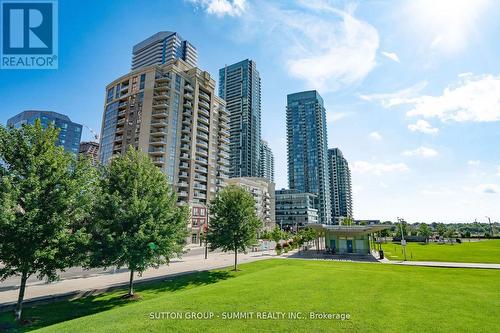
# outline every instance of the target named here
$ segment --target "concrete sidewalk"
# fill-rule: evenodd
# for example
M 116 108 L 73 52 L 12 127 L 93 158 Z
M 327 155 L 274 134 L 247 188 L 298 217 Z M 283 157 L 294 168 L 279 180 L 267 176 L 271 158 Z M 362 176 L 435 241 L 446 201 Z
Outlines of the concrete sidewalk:
M 500 269 L 500 264 L 473 263 L 468 263 L 446 262 L 419 261 L 392 261 L 385 259 L 379 261 L 388 264 L 415 266 L 439 267 L 452 268 L 476 268 L 483 269 Z
M 63 280 L 51 283 L 38 283 L 28 284 L 25 294 L 25 305 L 30 307 L 30 304 L 47 302 L 61 299 L 76 298 L 104 292 L 109 289 L 128 285 L 130 273 L 127 271 L 118 273 Z M 141 277 L 136 276 L 134 280 L 137 283 L 166 279 L 174 276 L 202 271 L 229 267 L 234 265 L 234 253 L 209 253 L 208 259 L 204 259 L 204 254 L 193 256 L 183 259 L 178 259 L 174 260 L 168 265 L 163 266 L 157 269 L 149 269 L 145 271 Z M 9 290 L 0 292 L 0 312 L 11 309 L 17 300 L 19 288 Z M 247 254 L 238 254 L 238 264 L 244 263 L 276 257 L 273 252 L 251 252 Z

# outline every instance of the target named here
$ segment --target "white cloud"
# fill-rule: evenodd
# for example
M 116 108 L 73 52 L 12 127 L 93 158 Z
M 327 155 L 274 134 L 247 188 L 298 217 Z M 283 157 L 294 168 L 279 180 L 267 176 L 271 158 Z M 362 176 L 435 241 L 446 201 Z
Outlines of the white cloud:
M 328 124 L 329 123 L 343 119 L 351 116 L 354 114 L 351 112 L 337 112 L 327 111 L 326 116 Z
M 470 42 L 478 39 L 483 17 L 494 2 L 490 0 L 416 0 L 402 2 L 402 10 L 397 14 L 401 19 L 401 25 L 400 29 L 408 29 L 413 36 L 407 36 L 407 38 L 411 38 L 416 45 L 422 45 L 424 52 L 448 54 L 454 54 L 466 49 Z
M 246 9 L 247 5 L 246 0 L 187 0 L 190 2 L 204 9 L 207 13 L 217 15 L 215 16 L 221 17 L 226 15 L 233 16 L 240 16 Z
M 402 163 L 372 163 L 364 161 L 357 161 L 353 163 L 352 170 L 357 173 L 363 174 L 367 173 L 369 174 L 380 175 L 384 173 L 406 172 L 410 170 L 406 164 Z
M 403 104 L 405 104 L 410 100 L 414 99 L 428 84 L 425 80 L 410 87 L 391 93 L 381 93 L 361 95 L 360 96 L 361 99 L 372 102 L 378 102 L 384 107 L 389 108 Z
M 434 149 L 422 146 L 414 150 L 408 150 L 403 152 L 402 155 L 405 156 L 413 156 L 425 158 L 430 158 L 438 156 L 440 154 Z
M 456 192 L 446 187 L 439 187 L 437 188 L 433 187 L 429 187 L 431 188 L 427 188 L 420 191 L 421 194 L 426 195 L 435 195 L 440 196 L 456 194 L 454 193 Z
M 412 131 L 413 132 L 420 132 L 428 134 L 435 134 L 439 132 L 439 129 L 431 126 L 431 124 L 425 120 L 417 120 L 416 124 L 412 124 L 408 125 L 408 129 Z
M 495 76 L 491 74 L 484 75 L 463 75 L 454 83 L 449 85 L 444 89 L 442 94 L 437 96 L 424 95 L 412 97 L 409 92 L 415 92 L 414 86 L 395 93 L 366 95 L 360 97 L 366 100 L 380 102 L 383 107 L 392 107 L 400 105 L 408 105 L 412 108 L 407 112 L 407 116 L 411 117 L 418 116 L 426 118 L 437 118 L 444 122 L 448 121 L 465 122 L 488 122 L 500 120 L 500 76 Z
M 277 50 L 277 56 L 290 76 L 304 81 L 307 89 L 315 89 L 325 92 L 332 91 L 361 82 L 376 66 L 376 55 L 379 45 L 378 31 L 371 24 L 354 17 L 355 6 L 350 5 L 342 9 L 333 6 L 331 1 L 319 0 L 287 2 L 256 0 L 251 2 L 222 0 L 190 0 L 207 11 L 222 16 L 226 13 L 233 16 L 239 16 L 244 10 L 245 14 L 239 17 L 240 29 L 235 29 L 240 41 L 243 34 L 246 41 L 261 43 L 271 58 Z
M 498 166 L 497 169 L 496 176 L 500 176 L 500 166 Z
M 500 188 L 498 185 L 494 184 L 480 184 L 476 189 L 478 192 L 488 194 L 495 194 L 500 193 Z
M 379 141 L 383 140 L 383 138 L 381 134 L 379 132 L 375 131 L 369 134 L 369 137 L 375 141 Z
M 480 164 L 480 160 L 469 160 L 467 163 L 468 165 L 473 166 L 479 166 Z
M 372 70 L 376 64 L 376 52 L 379 46 L 379 36 L 377 30 L 369 24 L 354 17 L 352 7 L 346 11 L 334 7 L 325 1 L 318 1 L 315 6 L 302 2 L 306 8 L 312 8 L 314 13 L 303 10 L 299 11 L 281 11 L 270 19 L 277 20 L 289 36 L 289 45 L 285 53 L 288 59 L 286 63 L 289 74 L 306 82 L 308 87 L 324 91 L 331 91 L 336 90 L 343 86 L 350 85 L 362 81 Z
M 399 58 L 397 54 L 393 52 L 390 52 L 382 51 L 381 54 L 390 59 L 398 63 L 400 63 L 400 62 Z

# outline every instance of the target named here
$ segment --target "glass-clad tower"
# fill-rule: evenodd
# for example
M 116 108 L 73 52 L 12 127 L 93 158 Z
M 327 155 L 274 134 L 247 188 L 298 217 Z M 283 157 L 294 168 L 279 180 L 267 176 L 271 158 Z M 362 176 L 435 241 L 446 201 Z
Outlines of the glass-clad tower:
M 183 39 L 178 33 L 169 31 L 161 31 L 140 42 L 133 47 L 132 70 L 153 65 L 160 65 L 176 59 L 181 59 L 191 66 L 196 67 L 197 65 L 197 49 L 188 41 Z
M 37 119 L 39 119 L 43 128 L 45 128 L 51 123 L 60 130 L 57 145 L 62 146 L 65 151 L 77 154 L 78 155 L 82 131 L 82 125 L 72 122 L 68 116 L 52 111 L 26 110 L 7 120 L 7 125 L 17 128 L 21 127 L 24 124 L 28 124 L 33 125 Z
M 351 175 L 348 163 L 339 148 L 333 148 L 328 150 L 328 154 L 330 177 L 331 207 L 332 222 L 340 222 L 343 217 L 353 217 L 352 202 Z
M 261 80 L 254 61 L 247 59 L 229 66 L 226 66 L 219 71 L 219 96 L 226 101 L 226 108 L 230 115 L 230 177 L 259 177 L 261 132 Z
M 326 125 L 326 113 L 322 98 L 316 90 L 295 93 L 287 95 L 286 121 L 287 125 L 288 177 L 289 188 L 318 195 L 318 212 L 320 223 L 331 224 L 331 217 L 328 162 L 327 132 Z

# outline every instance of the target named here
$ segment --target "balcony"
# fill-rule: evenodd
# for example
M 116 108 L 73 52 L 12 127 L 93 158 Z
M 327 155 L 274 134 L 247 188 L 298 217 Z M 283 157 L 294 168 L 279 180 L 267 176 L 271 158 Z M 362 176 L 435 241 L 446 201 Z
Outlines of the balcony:
M 165 162 L 165 158 L 163 157 L 156 157 L 152 159 L 153 163 L 156 164 L 164 164 Z
M 210 97 L 207 93 L 200 91 L 199 95 L 200 97 L 201 98 L 208 102 L 210 102 Z
M 180 163 L 179 167 L 182 169 L 189 169 L 189 164 L 185 162 L 181 162 L 183 163 Z
M 206 102 L 202 100 L 199 100 L 198 102 L 199 106 L 206 109 L 206 110 L 210 110 L 210 105 Z
M 116 142 L 124 140 L 123 139 L 123 135 L 119 135 L 115 136 L 114 142 L 115 141 Z
M 199 114 L 198 117 L 198 122 L 204 123 L 205 125 L 209 125 L 209 119 Z
M 149 150 L 149 154 L 154 155 L 162 155 L 166 153 L 166 148 L 165 150 L 162 146 L 161 148 L 150 148 Z
M 192 93 L 194 90 L 192 85 L 188 84 L 187 83 L 184 87 L 185 90 Z
M 117 125 L 121 125 L 125 123 L 125 119 L 120 119 L 117 121 Z
M 208 160 L 200 157 L 196 157 L 196 162 L 206 165 L 208 165 Z
M 190 142 L 191 140 L 190 136 L 184 135 L 181 137 L 181 141 L 184 142 Z
M 182 127 L 181 132 L 186 134 L 190 134 L 191 132 L 191 131 L 190 127 Z
M 182 144 L 184 145 L 181 145 L 180 149 L 186 151 L 186 150 L 188 151 L 190 150 L 190 146 L 186 144 Z
M 229 138 L 225 137 L 219 137 L 219 141 L 224 143 L 226 144 L 230 144 L 230 142 Z
M 195 182 L 193 186 L 196 189 L 205 190 L 207 189 L 206 185 L 205 185 Z
M 168 104 L 165 102 L 153 102 L 152 107 L 154 109 L 164 109 L 168 108 Z
M 169 86 L 167 83 L 159 83 L 157 82 L 154 87 L 155 91 L 164 91 L 168 90 Z
M 200 130 L 205 131 L 203 132 L 209 133 L 209 127 L 203 124 L 199 123 L 197 128 Z
M 153 127 L 151 130 L 150 135 L 153 136 L 165 136 L 167 134 L 167 130 L 165 128 L 157 127 Z
M 209 117 L 210 117 L 209 111 L 208 113 L 205 109 L 201 108 L 199 108 L 198 113 L 200 115 L 202 115 L 208 118 Z
M 187 197 L 188 195 L 189 194 L 185 191 L 180 191 L 179 193 L 178 191 L 178 196 L 181 197 Z
M 178 187 L 187 187 L 189 186 L 187 182 L 183 181 L 182 181 L 178 183 Z
M 159 76 L 155 78 L 156 82 L 159 83 L 167 83 L 171 81 L 170 75 L 165 74 L 160 76 Z
M 202 132 L 198 132 L 197 134 L 197 138 L 200 138 L 208 141 L 209 140 L 209 136 L 206 134 Z
M 180 155 L 180 159 L 189 160 L 190 158 L 189 154 L 185 153 L 181 153 Z
M 168 116 L 168 115 L 167 111 L 163 110 L 157 110 L 152 112 L 152 117 L 159 118 L 164 118 Z
M 187 178 L 189 177 L 187 172 L 180 172 L 179 174 L 179 178 Z
M 197 140 L 196 145 L 203 147 L 208 149 L 209 148 L 207 143 L 205 142 L 204 142 Z
M 170 98 L 170 95 L 166 93 L 154 93 L 153 97 L 155 101 L 156 100 L 165 100 Z
M 227 152 L 223 151 L 220 151 L 219 153 L 219 157 L 220 156 L 224 158 L 229 159 L 230 157 L 230 156 Z
M 192 100 L 191 101 L 193 100 L 193 95 L 191 93 L 187 93 L 187 91 L 184 95 L 184 98 L 188 100 Z
M 206 194 L 199 192 L 195 191 L 194 196 L 195 198 L 200 199 L 206 199 Z
M 167 126 L 168 123 L 166 119 L 158 119 L 160 120 L 155 120 L 151 121 L 150 125 L 153 127 L 158 127 Z
M 202 167 L 198 165 L 196 165 L 195 170 L 201 172 L 205 174 L 207 174 L 208 171 L 206 167 Z
M 197 148 L 196 151 L 196 153 L 202 156 L 208 157 L 208 151 L 200 148 Z
M 197 173 L 195 173 L 195 177 L 194 177 L 196 180 L 205 181 L 207 180 L 207 177 L 199 174 Z
M 166 145 L 166 139 L 165 137 L 162 137 L 158 138 L 151 138 L 150 143 L 150 145 L 159 146 Z
M 220 129 L 219 133 L 225 136 L 230 136 L 230 132 L 226 129 Z
M 126 108 L 128 104 L 127 102 L 120 102 L 118 106 L 118 109 L 121 110 L 127 109 Z

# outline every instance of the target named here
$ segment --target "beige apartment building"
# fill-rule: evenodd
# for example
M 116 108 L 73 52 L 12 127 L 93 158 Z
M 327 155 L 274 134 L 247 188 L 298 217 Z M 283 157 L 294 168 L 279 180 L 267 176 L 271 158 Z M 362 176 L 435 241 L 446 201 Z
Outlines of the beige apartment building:
M 225 102 L 215 95 L 215 82 L 208 72 L 200 70 L 180 59 L 175 59 L 161 65 L 153 65 L 139 68 L 119 78 L 107 85 L 104 112 L 102 122 L 100 162 L 106 165 L 114 155 L 123 154 L 130 145 L 149 154 L 152 160 L 166 175 L 178 196 L 178 203 L 190 205 L 192 218 L 189 227 L 190 233 L 188 242 L 198 242 L 206 227 L 208 213 L 206 206 L 224 184 L 229 172 L 229 118 L 225 108 Z
M 255 207 L 257 215 L 263 222 L 263 229 L 268 230 L 274 229 L 275 225 L 275 184 L 269 181 L 265 178 L 255 177 L 240 177 L 236 178 L 231 178 L 227 179 L 226 183 L 242 187 L 253 195 L 255 202 Z

